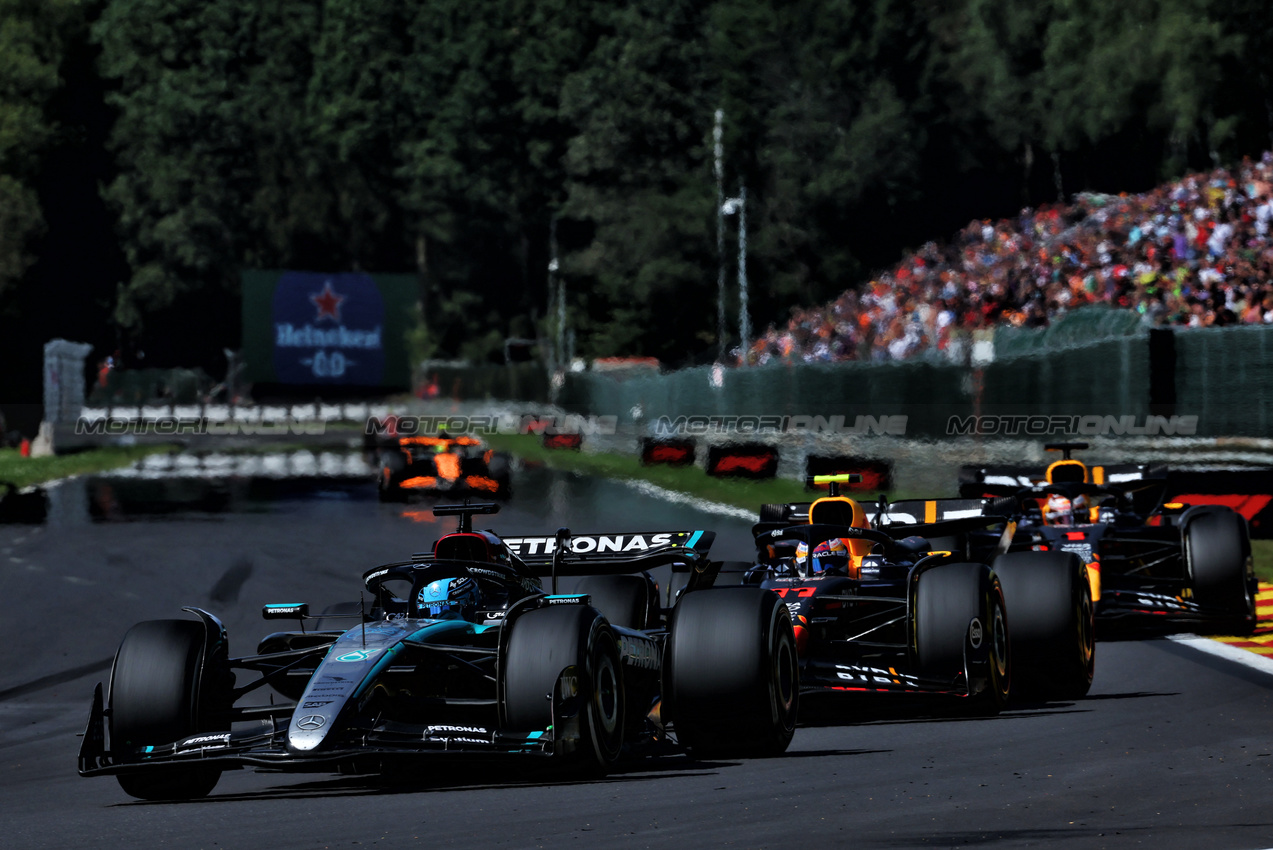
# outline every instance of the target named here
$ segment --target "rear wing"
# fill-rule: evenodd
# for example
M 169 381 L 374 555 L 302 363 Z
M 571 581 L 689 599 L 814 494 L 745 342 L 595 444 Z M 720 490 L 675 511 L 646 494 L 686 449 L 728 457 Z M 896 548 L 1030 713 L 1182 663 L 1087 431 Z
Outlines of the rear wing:
M 1168 473 L 1168 467 L 1163 464 L 1112 464 L 1091 467 L 1092 483 L 1105 486 L 1125 484 L 1133 482 L 1166 480 Z
M 872 520 L 875 527 L 896 538 L 913 535 L 924 537 L 933 537 L 958 534 L 984 529 L 1008 521 L 1010 515 L 1015 514 L 1014 499 L 944 498 L 928 500 L 904 500 L 892 503 L 881 502 Z
M 996 499 L 974 498 L 950 498 L 927 500 L 906 500 L 890 503 L 882 498 L 874 504 L 861 502 L 873 528 L 895 539 L 913 535 L 928 537 L 964 533 L 1005 522 L 1012 511 Z M 759 522 L 752 527 L 753 535 L 759 542 L 764 535 L 783 529 L 808 523 L 811 503 L 763 504 Z
M 965 497 L 1004 495 L 1023 489 L 1046 483 L 1045 471 L 1034 465 L 989 465 L 985 466 L 965 465 L 959 471 L 960 493 Z M 1168 468 L 1162 464 L 1142 464 L 1125 463 L 1119 464 L 1089 465 L 1088 472 L 1091 484 L 1106 486 L 1129 486 L 1141 482 L 1154 483 L 1167 480 Z
M 557 535 L 501 538 L 512 553 L 528 566 L 552 568 L 556 559 L 558 575 L 587 575 L 601 572 L 620 573 L 669 564 L 686 564 L 706 559 L 715 537 L 714 531 L 696 530 L 692 531 L 658 532 L 588 533 L 569 536 L 569 551 L 557 560 Z
M 985 516 L 990 500 L 978 498 L 945 498 L 929 500 L 903 500 L 887 504 L 884 511 L 875 515 L 872 519 L 882 525 L 907 524 L 905 525 L 928 524 Z

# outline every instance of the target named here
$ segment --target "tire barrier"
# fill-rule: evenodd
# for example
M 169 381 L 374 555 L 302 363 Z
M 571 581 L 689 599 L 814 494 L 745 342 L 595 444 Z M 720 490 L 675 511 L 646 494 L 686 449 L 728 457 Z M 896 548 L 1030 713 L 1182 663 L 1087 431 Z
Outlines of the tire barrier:
M 642 438 L 640 442 L 641 448 L 641 461 L 643 465 L 692 466 L 695 461 L 696 443 L 691 439 L 670 439 Z
M 738 443 L 722 446 L 709 447 L 706 469 L 708 475 L 720 477 L 737 477 L 757 479 L 772 478 L 776 476 L 780 458 L 779 451 L 776 447 L 761 443 Z
M 545 448 L 556 449 L 581 450 L 583 441 L 583 434 L 556 434 L 544 433 L 542 443 Z

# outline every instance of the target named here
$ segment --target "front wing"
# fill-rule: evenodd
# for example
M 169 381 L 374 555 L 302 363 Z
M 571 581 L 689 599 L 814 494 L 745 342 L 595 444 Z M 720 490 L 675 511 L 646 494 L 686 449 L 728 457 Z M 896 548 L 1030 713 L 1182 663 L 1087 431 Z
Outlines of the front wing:
M 1233 619 L 1233 613 L 1227 610 L 1203 605 L 1192 599 L 1190 588 L 1183 582 L 1113 582 L 1103 578 L 1101 597 L 1095 613 L 1098 621 L 1130 623 L 1134 621 L 1157 621 L 1167 624 L 1214 624 L 1227 623 Z
M 522 756 L 544 758 L 568 756 L 582 746 L 579 712 L 582 702 L 572 686 L 577 679 L 574 668 L 565 668 L 552 695 L 552 724 L 545 730 L 509 731 L 473 725 L 423 725 L 354 719 L 328 745 L 315 751 L 295 752 L 286 746 L 290 715 L 237 724 L 242 728 L 227 732 L 195 734 L 164 745 L 119 751 L 111 750 L 101 683 L 97 685 L 78 760 L 81 777 L 141 772 L 196 764 L 224 769 L 251 767 L 287 772 L 376 772 L 387 764 L 415 759 L 445 757 L 476 759 Z
M 802 665 L 801 694 L 823 691 L 874 694 L 912 695 L 927 695 L 961 697 L 972 696 L 982 691 L 969 686 L 970 678 L 965 671 L 950 680 L 926 677 L 900 669 L 898 665 L 879 666 L 867 663 L 838 662 L 827 659 L 810 659 Z
M 1175 541 L 1108 535 L 1099 540 L 1099 558 L 1088 561 L 1090 567 L 1098 570 L 1100 577 L 1100 596 L 1095 613 L 1098 621 L 1147 622 L 1156 621 L 1165 624 L 1217 623 L 1231 621 L 1232 611 L 1202 604 L 1195 599 L 1191 583 L 1186 578 L 1181 545 Z M 1254 596 L 1256 587 L 1249 589 Z
M 926 675 L 915 670 L 916 665 L 907 647 L 888 644 L 875 644 L 858 640 L 832 640 L 812 649 L 807 657 L 801 659 L 801 693 L 828 692 L 890 695 L 921 695 L 965 698 L 978 696 L 990 686 L 987 661 L 981 659 L 965 637 L 962 669 L 949 671 L 947 676 Z

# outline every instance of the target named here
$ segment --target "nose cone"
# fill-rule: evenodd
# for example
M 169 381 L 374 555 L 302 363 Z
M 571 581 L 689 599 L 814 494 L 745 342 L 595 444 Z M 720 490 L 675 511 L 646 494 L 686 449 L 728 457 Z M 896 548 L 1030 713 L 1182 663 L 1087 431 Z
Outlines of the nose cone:
M 419 639 L 430 634 L 448 634 L 459 631 L 472 631 L 473 625 L 463 621 L 398 620 L 375 623 L 349 630 L 337 640 L 316 670 L 294 712 L 287 732 L 287 748 L 295 754 L 313 752 L 323 744 L 343 722 L 341 715 L 348 703 L 357 702 L 402 648 L 401 639 L 412 637 Z
M 344 649 L 339 641 L 316 672 L 295 711 L 289 726 L 287 743 L 290 750 L 297 753 L 313 751 L 324 741 L 336 724 L 337 717 L 346 704 L 359 690 L 361 685 L 385 652 L 384 648 Z
M 292 716 L 287 735 L 287 748 L 294 753 L 312 752 L 321 745 L 337 726 L 338 717 L 348 702 L 360 694 L 369 679 L 373 679 L 379 667 L 394 654 L 399 641 L 409 630 L 401 625 L 384 623 L 352 630 L 341 636 L 318 667 Z
M 306 752 L 311 751 L 318 747 L 325 738 L 327 730 L 331 728 L 335 713 L 326 714 L 314 712 L 307 714 L 297 712 L 294 716 L 288 734 L 288 748 L 294 752 Z

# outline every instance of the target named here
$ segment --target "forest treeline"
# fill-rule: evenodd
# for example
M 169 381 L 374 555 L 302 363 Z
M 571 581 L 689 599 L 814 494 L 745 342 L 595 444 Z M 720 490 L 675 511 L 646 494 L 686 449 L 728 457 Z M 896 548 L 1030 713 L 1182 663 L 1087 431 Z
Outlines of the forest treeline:
M 238 276 L 245 267 L 419 273 L 425 329 L 417 341 L 422 353 L 483 359 L 500 354 L 505 338 L 554 335 L 548 268 L 554 242 L 578 354 L 651 354 L 672 365 L 713 359 L 717 351 L 717 256 L 713 115 L 722 110 L 725 196 L 746 186 L 751 321 L 761 329 L 796 304 L 821 303 L 923 241 L 942 238 L 972 218 L 1001 217 L 1084 190 L 1127 191 L 1268 148 L 1273 117 L 1273 3 L 1257 0 L 656 0 L 593 3 L 559 0 L 0 0 L 0 337 L 24 327 L 59 332 L 49 306 L 73 304 L 123 347 L 148 345 L 158 358 L 203 365 L 238 338 Z M 80 240 L 111 245 L 115 260 L 61 273 Z M 737 335 L 733 287 L 736 223 L 728 220 L 729 333 Z M 66 215 L 67 203 L 100 215 Z

